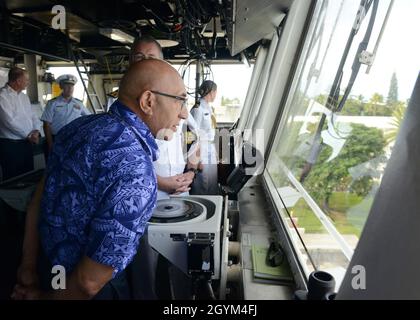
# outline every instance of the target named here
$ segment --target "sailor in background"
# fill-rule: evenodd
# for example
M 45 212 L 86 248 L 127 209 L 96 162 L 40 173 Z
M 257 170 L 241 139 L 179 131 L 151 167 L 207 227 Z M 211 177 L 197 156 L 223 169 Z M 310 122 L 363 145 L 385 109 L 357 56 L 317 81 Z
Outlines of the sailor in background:
M 218 164 L 216 148 L 214 143 L 215 135 L 216 122 L 212 107 L 209 105 L 215 100 L 217 93 L 217 85 L 213 81 L 207 80 L 201 84 L 198 92 L 201 97 L 199 104 L 192 109 L 191 113 L 197 123 L 197 127 L 200 134 L 200 148 L 202 171 L 197 176 L 192 187 L 192 194 L 201 195 L 218 195 L 218 187 L 217 164 Z
M 8 76 L 8 81 L 6 85 L 0 89 L 0 164 L 1 168 L 0 173 L 0 180 L 6 180 L 30 171 L 34 169 L 32 144 L 38 144 L 40 135 L 40 122 L 36 115 L 33 111 L 28 96 L 22 92 L 28 86 L 29 82 L 28 72 L 20 68 L 15 67 L 10 69 Z
M 186 157 L 184 151 L 186 151 L 183 132 L 184 124 L 188 125 L 188 127 L 195 135 L 198 140 L 198 134 L 195 129 L 196 125 L 193 118 L 189 113 L 187 121 L 182 120 L 175 133 L 169 132 L 173 137 L 172 139 L 165 137 L 156 140 L 159 148 L 159 159 L 153 163 L 156 171 L 158 184 L 158 199 L 169 198 L 170 194 L 187 195 L 196 173 L 198 164 L 197 161 L 191 160 L 196 156 L 195 152 L 197 144 L 192 147 L 189 152 L 190 157 Z M 155 59 L 164 60 L 162 48 L 155 38 L 148 36 L 142 36 L 134 41 L 131 47 L 130 52 L 129 61 L 130 65 L 145 59 Z M 109 94 L 112 96 L 118 96 L 118 90 Z M 186 161 L 187 159 L 193 161 Z
M 77 78 L 70 74 L 66 74 L 57 78 L 57 82 L 58 82 L 62 91 L 61 95 L 49 101 L 48 102 L 41 118 L 44 124 L 43 125 L 47 143 L 48 150 L 47 154 L 51 152 L 54 137 L 60 129 L 79 117 L 91 114 L 84 105 L 82 101 L 73 97 L 74 86 L 77 82 Z
M 132 44 L 130 48 L 129 59 L 129 63 L 130 65 L 136 62 L 146 59 L 151 59 L 149 58 L 155 59 L 164 60 L 162 48 L 158 41 L 152 37 L 147 35 L 143 35 L 135 40 Z M 108 109 L 112 104 L 112 103 L 116 101 L 118 97 L 119 90 L 117 89 L 107 94 L 108 98 Z

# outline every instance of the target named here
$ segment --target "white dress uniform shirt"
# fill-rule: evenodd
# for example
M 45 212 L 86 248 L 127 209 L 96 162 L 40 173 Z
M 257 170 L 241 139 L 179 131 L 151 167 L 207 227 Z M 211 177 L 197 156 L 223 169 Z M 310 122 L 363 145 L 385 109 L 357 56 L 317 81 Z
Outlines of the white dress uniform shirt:
M 212 110 L 210 106 L 204 99 L 200 99 L 200 106 L 191 110 L 191 114 L 194 118 L 196 123 L 197 129 L 200 135 L 201 161 L 204 164 L 217 164 L 215 145 L 214 146 L 215 132 L 216 132 L 212 122 Z
M 203 171 L 197 175 L 193 185 L 193 193 L 199 195 L 213 195 L 218 194 L 217 158 L 217 154 L 214 142 L 216 132 L 212 122 L 212 110 L 209 104 L 204 99 L 200 99 L 200 106 L 191 110 L 191 113 L 195 119 L 200 137 L 200 144 L 201 162 L 203 165 Z
M 161 177 L 171 177 L 183 173 L 186 165 L 186 160 L 184 155 L 186 151 L 186 147 L 183 141 L 183 125 L 185 120 L 181 120 L 179 124 L 177 132 L 175 132 L 172 139 L 168 141 L 162 140 L 156 140 L 159 150 L 159 156 L 158 160 L 154 162 L 154 167 L 157 175 Z M 190 129 L 195 132 L 196 124 L 190 113 L 187 119 L 187 124 Z M 158 200 L 161 199 L 169 198 L 169 194 L 159 189 L 157 194 Z M 186 192 L 180 195 L 184 196 L 190 194 Z
M 7 84 L 2 88 L 0 90 L 0 138 L 12 139 L 15 140 L 26 139 L 31 131 L 40 129 L 40 122 L 35 113 L 32 109 L 30 101 L 27 95 L 22 92 L 18 93 Z
M 214 141 L 215 135 L 215 128 L 213 128 L 212 119 L 212 110 L 210 106 L 204 99 L 200 99 L 200 107 L 191 109 L 191 113 L 194 118 L 196 122 L 197 128 L 200 134 L 200 141 Z
M 69 123 L 83 115 L 87 115 L 91 114 L 83 104 L 82 101 L 72 97 L 68 102 L 62 95 L 59 96 L 50 100 L 47 104 L 43 114 L 41 117 L 41 120 L 50 123 L 51 127 L 52 134 L 56 135 L 60 129 Z

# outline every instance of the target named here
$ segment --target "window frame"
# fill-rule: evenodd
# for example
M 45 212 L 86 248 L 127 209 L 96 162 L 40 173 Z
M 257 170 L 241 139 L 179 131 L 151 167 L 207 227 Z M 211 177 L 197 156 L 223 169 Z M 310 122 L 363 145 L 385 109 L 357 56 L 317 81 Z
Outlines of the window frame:
M 285 93 L 286 97 L 283 104 L 283 108 L 279 108 L 282 114 L 278 122 L 274 124 L 271 137 L 271 143 L 269 146 L 268 155 L 266 159 L 266 167 L 263 174 L 263 179 L 264 185 L 272 200 L 278 218 L 283 226 L 291 243 L 297 259 L 303 271 L 307 277 L 311 272 L 304 260 L 304 256 L 296 245 L 295 241 L 287 222 L 284 218 L 287 214 L 282 203 L 280 194 L 278 192 L 272 177 L 268 169 L 268 164 L 274 159 L 281 161 L 278 157 L 274 148 L 284 136 L 284 132 L 290 113 L 293 108 L 293 94 L 296 90 L 303 74 L 306 62 L 311 53 L 308 49 L 312 39 L 307 35 L 313 36 L 317 23 L 317 19 L 322 13 L 321 9 L 326 0 L 316 0 L 313 10 L 309 14 L 306 34 L 300 49 L 299 56 L 296 60 L 296 65 L 292 76 L 289 81 L 289 88 Z M 298 190 L 305 202 L 311 209 L 313 213 L 321 223 L 328 233 L 337 243 L 342 253 L 350 262 L 354 252 L 331 221 L 316 203 L 302 185 L 293 175 L 283 162 L 282 170 L 286 175 L 289 182 Z M 275 60 L 278 53 L 273 56 Z M 292 181 L 289 176 L 293 177 Z

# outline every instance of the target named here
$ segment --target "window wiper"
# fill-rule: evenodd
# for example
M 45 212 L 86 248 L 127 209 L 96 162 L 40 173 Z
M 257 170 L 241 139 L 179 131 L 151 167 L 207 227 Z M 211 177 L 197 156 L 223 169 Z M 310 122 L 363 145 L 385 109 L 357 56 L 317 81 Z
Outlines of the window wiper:
M 392 11 L 395 0 L 390 0 L 390 4 L 389 4 L 387 12 L 378 37 L 373 51 L 369 58 L 371 58 L 370 59 L 367 70 L 366 69 L 366 74 L 369 74 L 371 68 L 373 64 L 376 57 L 377 52 L 383 36 L 385 30 L 390 16 Z
M 361 1 L 357 15 L 349 36 L 331 89 L 327 101 L 327 106 L 333 113 L 341 111 L 356 79 L 360 69 L 361 63 L 359 59 L 362 52 L 365 51 L 368 45 L 376 17 L 379 3 L 379 0 L 361 0 Z M 371 6 L 373 2 L 373 7 L 369 23 L 364 38 L 360 44 L 355 57 L 352 68 L 352 72 L 345 93 L 339 103 L 340 89 L 344 71 L 344 67 L 347 61 L 349 53 L 355 38 L 366 15 Z M 322 140 L 321 135 L 326 119 L 327 115 L 323 113 L 315 134 L 310 152 L 303 169 L 299 180 L 302 184 L 317 160 L 322 148 Z
M 373 0 L 373 4 L 372 11 L 369 23 L 364 37 L 361 43 L 360 43 L 356 54 L 354 60 L 352 67 L 352 72 L 349 81 L 342 98 L 335 110 L 332 111 L 336 112 L 340 112 L 344 106 L 345 103 L 351 91 L 353 86 L 361 67 L 362 63 L 360 58 L 364 52 L 366 52 L 370 39 L 376 18 L 379 2 L 379 0 Z M 368 11 L 371 4 L 372 0 L 371 0 L 367 7 L 366 12 Z

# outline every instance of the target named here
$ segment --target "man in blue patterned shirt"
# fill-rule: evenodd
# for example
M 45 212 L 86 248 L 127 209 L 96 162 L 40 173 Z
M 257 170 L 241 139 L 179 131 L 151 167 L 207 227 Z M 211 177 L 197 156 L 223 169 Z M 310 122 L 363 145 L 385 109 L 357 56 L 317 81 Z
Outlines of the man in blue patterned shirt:
M 77 299 L 95 297 L 107 283 L 121 275 L 136 253 L 139 241 L 155 206 L 157 185 L 152 162 L 157 159 L 157 147 L 154 137 L 161 137 L 168 141 L 176 131 L 180 120 L 187 117 L 185 86 L 177 71 L 168 64 L 160 60 L 151 59 L 138 62 L 131 66 L 121 81 L 119 99 L 111 106 L 109 114 L 89 116 L 75 120 L 57 135 L 56 140 L 48 167 L 39 225 L 42 248 L 48 261 L 53 265 L 62 265 L 67 272 L 66 290 L 53 290 L 41 292 L 35 288 L 22 288 L 14 291 L 23 298 L 70 298 Z

